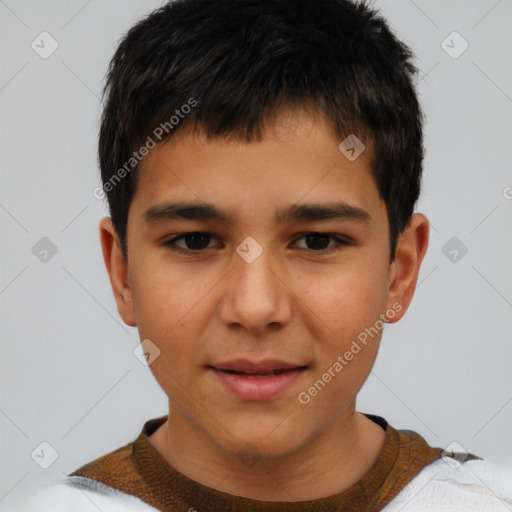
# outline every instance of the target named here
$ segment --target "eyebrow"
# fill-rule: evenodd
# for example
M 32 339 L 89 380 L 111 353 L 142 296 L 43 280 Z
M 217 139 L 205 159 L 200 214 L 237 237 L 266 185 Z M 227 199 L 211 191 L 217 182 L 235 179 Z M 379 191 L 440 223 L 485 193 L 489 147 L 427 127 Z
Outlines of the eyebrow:
M 310 204 L 294 205 L 276 212 L 275 219 L 276 224 L 294 221 L 311 221 L 344 220 L 357 221 L 370 224 L 373 220 L 370 214 L 362 208 L 350 205 L 344 202 L 323 202 Z M 143 216 L 148 223 L 153 223 L 168 220 L 197 220 L 201 221 L 216 220 L 232 224 L 233 220 L 232 213 L 209 203 L 180 201 L 181 202 L 170 202 L 153 206 L 147 209 Z

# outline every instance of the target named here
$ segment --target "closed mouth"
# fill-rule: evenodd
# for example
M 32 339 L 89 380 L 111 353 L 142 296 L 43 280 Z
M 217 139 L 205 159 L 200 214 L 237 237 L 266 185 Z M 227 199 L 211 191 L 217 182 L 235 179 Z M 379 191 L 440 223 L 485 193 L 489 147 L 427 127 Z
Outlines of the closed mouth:
M 263 372 L 257 372 L 241 371 L 230 369 L 222 369 L 211 367 L 216 370 L 231 374 L 247 377 L 270 377 L 282 374 L 287 372 L 307 369 L 307 366 L 302 366 L 298 367 L 281 369 L 276 369 L 271 371 Z

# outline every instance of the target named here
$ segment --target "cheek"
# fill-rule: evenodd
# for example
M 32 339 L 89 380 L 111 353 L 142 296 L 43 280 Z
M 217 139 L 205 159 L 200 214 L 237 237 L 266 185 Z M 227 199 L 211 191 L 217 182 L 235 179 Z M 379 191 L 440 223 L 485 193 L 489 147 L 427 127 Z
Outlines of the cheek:
M 165 339 L 181 329 L 189 317 L 194 315 L 195 310 L 201 305 L 199 300 L 204 294 L 204 284 L 201 280 L 195 279 L 182 269 L 163 264 L 158 261 L 142 261 L 135 261 L 133 266 L 137 269 L 133 274 L 131 283 L 132 287 L 132 295 L 137 318 L 137 324 L 141 336 L 149 337 L 153 336 L 157 339 Z
M 150 368 L 155 377 L 161 384 L 170 380 L 171 385 L 173 380 L 170 375 L 181 380 L 187 379 L 183 370 L 198 364 L 197 357 L 198 353 L 194 346 L 198 339 L 197 333 L 201 328 L 201 313 L 202 303 L 197 299 L 204 294 L 204 289 L 198 291 L 192 286 L 183 286 L 179 275 L 175 274 L 175 278 L 159 279 L 157 272 L 137 276 L 139 280 L 134 280 L 134 286 L 132 292 L 140 340 L 148 339 L 158 347 L 159 357 L 152 363 Z
M 309 280 L 304 290 L 304 312 L 311 312 L 308 317 L 310 322 L 309 329 L 317 340 L 314 344 L 315 357 L 317 364 L 309 382 L 307 392 L 317 393 L 318 398 L 312 399 L 310 405 L 327 408 L 322 414 L 330 415 L 339 412 L 340 404 L 351 402 L 367 378 L 375 361 L 377 355 L 384 323 L 378 318 L 386 309 L 385 272 L 373 268 L 369 270 L 367 266 L 353 264 L 340 267 L 338 272 L 330 272 L 328 276 L 316 276 L 314 280 Z
M 311 322 L 316 322 L 328 339 L 332 339 L 334 344 L 346 338 L 356 336 L 367 327 L 372 326 L 386 307 L 386 286 L 385 273 L 378 271 L 370 271 L 364 268 L 357 268 L 354 264 L 355 268 L 339 267 L 339 272 L 331 270 L 328 274 L 315 276 L 314 280 L 310 279 L 304 287 L 301 299 L 305 305 L 305 310 L 310 312 Z

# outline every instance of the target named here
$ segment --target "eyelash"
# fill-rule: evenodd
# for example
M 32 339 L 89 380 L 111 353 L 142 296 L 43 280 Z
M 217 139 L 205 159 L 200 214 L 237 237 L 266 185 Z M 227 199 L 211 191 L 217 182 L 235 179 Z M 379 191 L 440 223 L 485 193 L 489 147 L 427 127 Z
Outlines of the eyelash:
M 330 248 L 316 251 L 308 249 L 303 249 L 311 254 L 320 255 L 331 254 L 329 253 L 340 251 L 343 246 L 351 245 L 348 241 L 342 239 L 328 233 L 314 232 L 308 232 L 303 234 L 295 240 L 295 243 L 302 238 L 309 235 L 319 235 L 330 238 L 336 242 L 336 245 Z M 180 254 L 189 255 L 199 254 L 205 252 L 208 248 L 197 250 L 187 250 L 175 245 L 176 241 L 191 235 L 203 235 L 211 237 L 215 237 L 211 233 L 196 231 L 194 232 L 189 232 L 164 242 L 164 245 L 169 247 L 172 251 Z

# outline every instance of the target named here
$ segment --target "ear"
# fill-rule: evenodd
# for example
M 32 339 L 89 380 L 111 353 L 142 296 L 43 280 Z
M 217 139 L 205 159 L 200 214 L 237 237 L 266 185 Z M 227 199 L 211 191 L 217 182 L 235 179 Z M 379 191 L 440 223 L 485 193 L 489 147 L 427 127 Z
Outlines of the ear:
M 104 260 L 109 277 L 119 313 L 124 322 L 130 326 L 136 326 L 135 312 L 132 297 L 132 293 L 128 273 L 128 265 L 122 252 L 120 243 L 114 226 L 111 219 L 107 217 L 101 220 L 100 225 L 100 238 Z
M 425 215 L 417 213 L 413 215 L 405 230 L 399 237 L 395 253 L 395 257 L 391 265 L 390 269 L 388 289 L 388 300 L 387 304 L 388 310 L 392 310 L 397 313 L 392 317 L 388 317 L 387 323 L 395 323 L 403 317 L 411 302 L 413 297 L 421 264 L 428 246 L 429 234 L 429 222 Z

